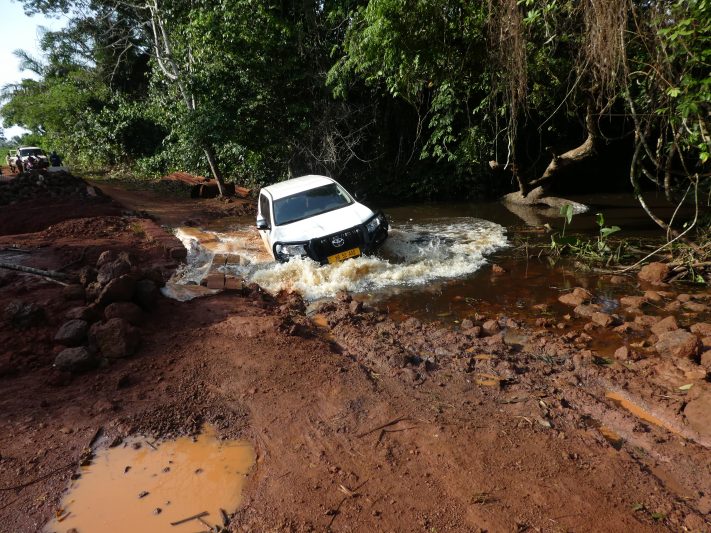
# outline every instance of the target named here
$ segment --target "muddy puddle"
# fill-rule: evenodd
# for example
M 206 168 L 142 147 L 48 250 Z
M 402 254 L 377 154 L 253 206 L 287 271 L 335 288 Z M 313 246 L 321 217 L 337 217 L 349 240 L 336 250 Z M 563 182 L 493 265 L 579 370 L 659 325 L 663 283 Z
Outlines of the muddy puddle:
M 157 443 L 145 438 L 132 438 L 115 447 L 99 451 L 90 465 L 81 468 L 79 479 L 73 480 L 55 518 L 44 529 L 44 533 L 106 533 L 151 533 L 170 532 L 174 533 L 204 531 L 223 523 L 224 513 L 232 514 L 240 503 L 242 487 L 255 459 L 254 449 L 246 442 L 218 440 L 214 429 L 209 427 L 195 439 L 188 437 Z

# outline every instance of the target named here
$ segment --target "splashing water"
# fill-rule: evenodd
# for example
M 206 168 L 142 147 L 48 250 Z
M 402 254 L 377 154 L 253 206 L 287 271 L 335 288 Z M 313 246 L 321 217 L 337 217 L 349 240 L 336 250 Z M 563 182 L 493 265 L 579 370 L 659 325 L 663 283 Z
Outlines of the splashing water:
M 188 249 L 188 264 L 178 270 L 172 281 L 179 284 L 197 283 L 210 271 L 212 258 L 217 253 L 236 253 L 249 260 L 250 265 L 229 265 L 220 268 L 226 272 L 244 277 L 249 282 L 256 282 L 266 290 L 273 293 L 283 290 L 299 292 L 305 299 L 312 300 L 333 296 L 341 290 L 358 293 L 382 290 L 391 287 L 424 285 L 433 280 L 462 277 L 474 272 L 486 263 L 485 256 L 508 245 L 504 227 L 492 222 L 470 218 L 455 218 L 440 222 L 405 224 L 391 229 L 388 239 L 376 256 L 365 256 L 334 264 L 322 266 L 309 259 L 293 259 L 287 263 L 275 263 L 265 250 L 260 237 L 254 228 L 246 227 L 225 233 L 202 231 L 191 228 L 178 228 L 176 235 Z

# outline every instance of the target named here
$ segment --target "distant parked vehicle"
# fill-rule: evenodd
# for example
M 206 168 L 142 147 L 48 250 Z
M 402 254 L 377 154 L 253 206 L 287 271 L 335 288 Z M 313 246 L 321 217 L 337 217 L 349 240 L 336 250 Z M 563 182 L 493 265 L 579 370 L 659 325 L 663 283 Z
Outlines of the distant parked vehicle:
M 21 147 L 16 149 L 14 154 L 11 155 L 8 162 L 11 167 L 15 167 L 20 171 L 27 170 L 30 165 L 34 169 L 46 168 L 49 167 L 49 160 L 47 155 L 41 148 L 35 147 Z M 28 162 L 30 157 L 36 160 L 30 163 Z

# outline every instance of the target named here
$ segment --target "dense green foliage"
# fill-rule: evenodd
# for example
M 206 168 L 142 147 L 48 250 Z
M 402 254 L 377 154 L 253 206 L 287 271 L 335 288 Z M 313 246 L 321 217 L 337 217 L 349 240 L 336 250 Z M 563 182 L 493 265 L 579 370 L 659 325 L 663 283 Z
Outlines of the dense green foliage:
M 535 181 L 556 157 L 590 139 L 590 163 L 573 167 L 578 187 L 586 175 L 578 170 L 608 165 L 610 176 L 632 188 L 659 187 L 673 200 L 693 189 L 698 198 L 709 191 L 709 131 L 711 88 L 711 0 L 593 2 L 572 0 L 337 0 L 333 1 L 151 0 L 134 4 L 113 0 L 23 0 L 28 12 L 71 13 L 69 26 L 44 36 L 42 61 L 25 61 L 41 78 L 5 88 L 1 115 L 6 123 L 27 127 L 32 141 L 62 153 L 67 160 L 93 166 L 124 165 L 151 176 L 177 169 L 203 173 L 221 172 L 226 179 L 248 184 L 270 182 L 309 172 L 333 174 L 354 188 L 410 197 L 475 196 L 498 194 Z M 558 186 L 571 178 L 555 168 L 549 183 Z

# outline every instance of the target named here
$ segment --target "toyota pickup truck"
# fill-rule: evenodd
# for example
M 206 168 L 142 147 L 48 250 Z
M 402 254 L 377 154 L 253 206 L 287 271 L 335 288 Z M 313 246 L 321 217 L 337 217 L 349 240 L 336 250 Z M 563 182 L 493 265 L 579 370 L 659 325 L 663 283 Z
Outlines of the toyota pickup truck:
M 382 212 L 377 213 L 359 203 L 339 184 L 331 178 L 317 175 L 309 175 L 278 183 L 262 188 L 259 195 L 257 219 L 257 228 L 268 251 L 277 261 L 284 262 L 297 257 L 308 257 L 322 264 L 334 263 L 373 252 L 382 245 L 388 235 L 388 221 Z
M 48 157 L 42 149 L 37 147 L 20 147 L 15 150 L 15 152 L 9 157 L 8 162 L 10 166 L 22 171 L 27 169 L 27 162 L 30 157 L 34 157 L 37 161 L 35 168 L 47 168 L 49 165 Z

